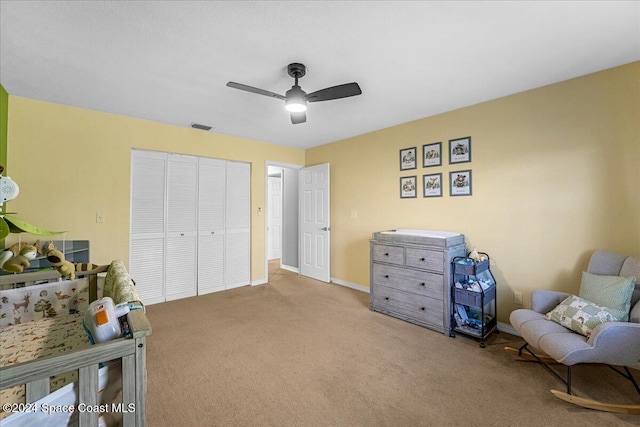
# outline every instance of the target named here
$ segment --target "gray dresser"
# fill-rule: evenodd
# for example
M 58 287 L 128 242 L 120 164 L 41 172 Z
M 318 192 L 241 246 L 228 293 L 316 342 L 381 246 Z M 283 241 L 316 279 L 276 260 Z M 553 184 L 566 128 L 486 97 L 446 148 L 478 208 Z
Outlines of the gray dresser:
M 449 334 L 450 316 L 450 285 L 451 277 L 450 270 L 453 257 L 466 255 L 464 234 L 427 230 L 402 229 L 374 233 L 370 245 L 370 306 L 371 310 L 399 318 L 437 331 L 445 334 Z

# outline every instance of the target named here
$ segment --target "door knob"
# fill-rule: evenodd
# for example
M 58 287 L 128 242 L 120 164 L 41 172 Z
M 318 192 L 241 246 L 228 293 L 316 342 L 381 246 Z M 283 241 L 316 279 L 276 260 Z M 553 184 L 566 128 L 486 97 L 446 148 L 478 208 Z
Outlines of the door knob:
M 329 231 L 330 229 L 330 227 L 322 227 L 321 230 L 324 231 Z

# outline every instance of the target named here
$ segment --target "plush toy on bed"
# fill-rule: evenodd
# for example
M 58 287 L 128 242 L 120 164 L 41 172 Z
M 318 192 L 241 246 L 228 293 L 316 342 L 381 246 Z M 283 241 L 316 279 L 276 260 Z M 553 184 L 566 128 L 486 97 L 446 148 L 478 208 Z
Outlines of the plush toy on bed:
M 38 253 L 36 246 L 32 245 L 25 245 L 19 252 L 19 253 L 2 264 L 2 268 L 4 271 L 16 273 L 21 273 L 30 266 L 30 261 L 34 260 L 37 257 Z
M 15 255 L 10 249 L 6 249 L 1 252 L 0 253 L 0 269 L 4 264 L 4 263 L 15 256 Z
M 71 280 L 75 280 L 75 266 L 70 262 L 66 260 L 64 254 L 60 251 L 55 248 L 52 244 L 50 244 L 46 255 L 47 259 L 56 270 L 60 273 L 63 278 L 67 277 Z

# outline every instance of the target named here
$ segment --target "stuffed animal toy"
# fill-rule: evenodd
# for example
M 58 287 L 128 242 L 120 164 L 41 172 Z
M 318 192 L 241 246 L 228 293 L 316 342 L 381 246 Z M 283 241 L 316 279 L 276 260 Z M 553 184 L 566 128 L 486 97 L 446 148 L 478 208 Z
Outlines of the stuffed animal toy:
M 70 281 L 75 279 L 75 266 L 70 262 L 66 260 L 63 253 L 52 246 L 54 245 L 49 245 L 49 249 L 46 255 L 47 259 L 56 270 L 60 273 L 63 278 L 67 277 Z
M 30 261 L 34 260 L 38 256 L 38 251 L 36 247 L 32 245 L 25 245 L 20 251 L 17 255 L 10 259 L 5 262 L 2 266 L 2 270 L 9 272 L 17 273 L 21 273 L 30 266 Z
M 32 245 L 31 245 L 25 242 L 13 244 L 9 249 L 11 251 L 15 254 L 17 254 L 26 246 L 33 246 L 36 248 L 38 256 L 39 255 L 43 255 L 42 248 L 42 243 L 38 240 Z
M 4 264 L 4 263 L 16 255 L 9 249 L 6 249 L 1 252 L 0 253 L 0 269 Z
M 480 262 L 481 261 L 480 256 L 477 250 L 475 248 L 470 252 L 471 253 L 467 256 L 472 259 L 476 262 Z
M 92 263 L 75 263 L 75 271 L 78 272 L 83 272 L 92 270 L 97 268 L 99 266 Z

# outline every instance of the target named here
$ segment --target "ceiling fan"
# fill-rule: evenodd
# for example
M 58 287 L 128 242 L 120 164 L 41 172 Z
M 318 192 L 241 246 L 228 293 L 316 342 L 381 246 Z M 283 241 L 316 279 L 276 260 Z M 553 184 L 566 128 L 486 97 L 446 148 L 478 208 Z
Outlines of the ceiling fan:
M 306 112 L 308 102 L 314 102 L 325 101 L 349 97 L 362 94 L 362 92 L 358 84 L 354 82 L 330 87 L 307 94 L 298 84 L 298 79 L 302 77 L 306 74 L 306 66 L 300 63 L 290 63 L 287 68 L 288 75 L 295 79 L 295 83 L 290 90 L 285 93 L 285 96 L 269 91 L 238 83 L 234 82 L 229 82 L 225 85 L 232 88 L 238 89 L 257 94 L 276 98 L 285 101 L 285 109 L 291 113 L 291 120 L 293 124 L 297 124 L 306 122 Z

